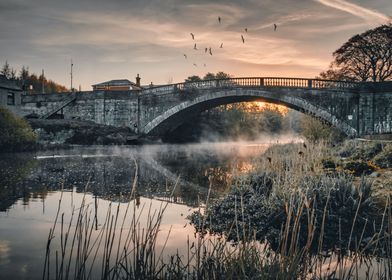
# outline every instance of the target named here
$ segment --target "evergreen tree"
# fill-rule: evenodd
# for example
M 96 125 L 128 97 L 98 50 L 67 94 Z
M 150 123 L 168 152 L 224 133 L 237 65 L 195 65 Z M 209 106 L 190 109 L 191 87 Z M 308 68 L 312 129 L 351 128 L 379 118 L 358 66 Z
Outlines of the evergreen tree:
M 3 75 L 8 79 L 12 78 L 11 77 L 11 69 L 9 65 L 8 61 L 6 61 L 2 68 L 0 72 L 1 75 Z

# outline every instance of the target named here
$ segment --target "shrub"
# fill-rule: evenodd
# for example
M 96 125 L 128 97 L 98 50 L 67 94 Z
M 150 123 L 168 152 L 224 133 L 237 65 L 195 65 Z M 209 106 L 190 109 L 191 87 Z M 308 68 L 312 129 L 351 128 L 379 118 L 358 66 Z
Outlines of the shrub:
M 370 161 L 383 150 L 383 145 L 381 142 L 367 141 L 350 140 L 344 142 L 337 150 L 337 154 L 342 157 L 349 158 L 356 160 Z
M 359 176 L 371 174 L 375 169 L 374 166 L 370 165 L 369 164 L 369 163 L 362 160 L 352 160 L 344 163 L 344 170 L 348 170 L 347 171 L 355 176 Z
M 0 107 L 0 152 L 7 152 L 20 151 L 25 150 L 32 147 L 36 140 L 36 136 L 32 129 L 26 120 L 18 117 L 11 112 L 7 108 Z
M 337 166 L 334 159 L 329 157 L 327 158 L 322 158 L 321 161 L 322 165 L 324 169 L 335 169 Z
M 335 128 L 330 126 L 315 118 L 310 116 L 303 116 L 301 123 L 301 134 L 309 141 L 315 143 L 322 141 L 331 142 L 329 143 L 340 142 L 344 139 L 344 135 Z
M 392 166 L 392 144 L 389 144 L 384 147 L 384 148 L 379 154 L 374 157 L 374 161 L 376 164 L 378 166 L 382 168 L 391 168 Z
M 379 142 L 361 142 L 355 150 L 352 156 L 353 159 L 360 159 L 365 161 L 369 161 L 379 153 L 382 151 L 383 147 L 381 143 Z

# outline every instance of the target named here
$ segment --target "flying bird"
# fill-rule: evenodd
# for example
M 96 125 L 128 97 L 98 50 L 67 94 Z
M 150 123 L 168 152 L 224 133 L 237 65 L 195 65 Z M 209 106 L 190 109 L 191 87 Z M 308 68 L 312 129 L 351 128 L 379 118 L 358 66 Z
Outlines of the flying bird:
M 197 46 L 195 42 L 194 47 L 194 48 L 192 49 L 197 50 Z
M 223 43 L 221 43 L 220 48 L 223 48 Z
M 187 55 L 185 54 L 183 54 L 185 58 L 186 59 L 187 59 Z
M 210 46 L 209 50 L 209 54 L 212 55 L 212 51 Z
M 219 15 L 218 20 L 218 22 L 221 23 L 221 17 Z
M 245 43 L 245 40 L 242 34 L 241 36 L 242 42 Z
M 274 25 L 274 31 L 278 30 L 277 29 L 277 25 L 275 23 Z
M 248 30 L 246 27 L 245 29 L 244 29 L 246 33 Z
M 194 39 L 195 35 L 192 33 L 190 33 L 191 36 L 194 41 Z

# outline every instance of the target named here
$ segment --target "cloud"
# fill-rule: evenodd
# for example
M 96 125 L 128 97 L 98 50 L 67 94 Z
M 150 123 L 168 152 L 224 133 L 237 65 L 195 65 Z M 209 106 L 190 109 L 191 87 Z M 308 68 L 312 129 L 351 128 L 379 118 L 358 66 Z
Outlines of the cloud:
M 343 0 L 213 0 L 166 0 L 125 0 L 107 1 L 103 0 L 67 1 L 37 0 L 34 5 L 28 0 L 0 0 L 0 45 L 0 56 L 18 69 L 27 64 L 33 72 L 44 68 L 50 78 L 64 84 L 68 83 L 68 62 L 72 57 L 80 72 L 77 77 L 85 88 L 93 83 L 133 73 L 140 73 L 146 79 L 159 83 L 166 82 L 169 76 L 180 82 L 189 75 L 196 74 L 203 75 L 207 72 L 224 71 L 242 76 L 259 74 L 272 75 L 313 76 L 329 65 L 332 52 L 352 35 L 372 27 L 377 23 L 385 22 L 388 18 L 384 13 L 392 13 L 392 9 L 387 0 L 381 0 L 374 3 L 369 0 L 362 0 L 363 5 L 377 5 L 378 12 Z M 207 46 L 212 48 L 213 57 L 203 51 Z M 325 12 L 331 8 L 344 12 Z M 274 32 L 273 23 L 278 24 L 278 30 Z M 245 45 L 241 40 L 241 33 L 246 39 Z M 197 42 L 198 52 L 192 49 Z M 191 32 L 196 35 L 195 40 L 190 37 Z M 219 25 L 218 16 L 223 19 Z M 222 42 L 224 48 L 218 48 Z M 182 54 L 187 54 L 186 60 Z M 347 16 L 346 12 L 354 16 Z
M 375 21 L 379 23 L 384 23 L 390 20 L 391 18 L 384 14 L 380 12 L 355 4 L 342 0 L 313 0 L 320 3 L 326 6 L 334 8 L 348 13 L 363 19 L 369 22 L 373 22 Z

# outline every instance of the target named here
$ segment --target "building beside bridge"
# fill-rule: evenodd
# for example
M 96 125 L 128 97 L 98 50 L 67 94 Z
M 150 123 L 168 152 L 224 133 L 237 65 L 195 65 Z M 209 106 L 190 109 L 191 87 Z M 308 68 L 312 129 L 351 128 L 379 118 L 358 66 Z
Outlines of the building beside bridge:
M 141 90 L 142 88 L 140 84 L 140 82 L 141 78 L 140 78 L 139 74 L 137 74 L 136 81 L 136 83 L 132 82 L 127 79 L 123 79 L 113 80 L 108 81 L 92 85 L 93 89 L 93 91 L 122 91 L 137 90 Z
M 4 75 L 0 75 L 0 106 L 6 107 L 11 110 L 11 111 L 16 112 L 18 107 L 21 105 L 22 101 L 21 102 L 23 90 L 18 86 L 17 87 L 16 81 L 10 80 L 7 79 Z

